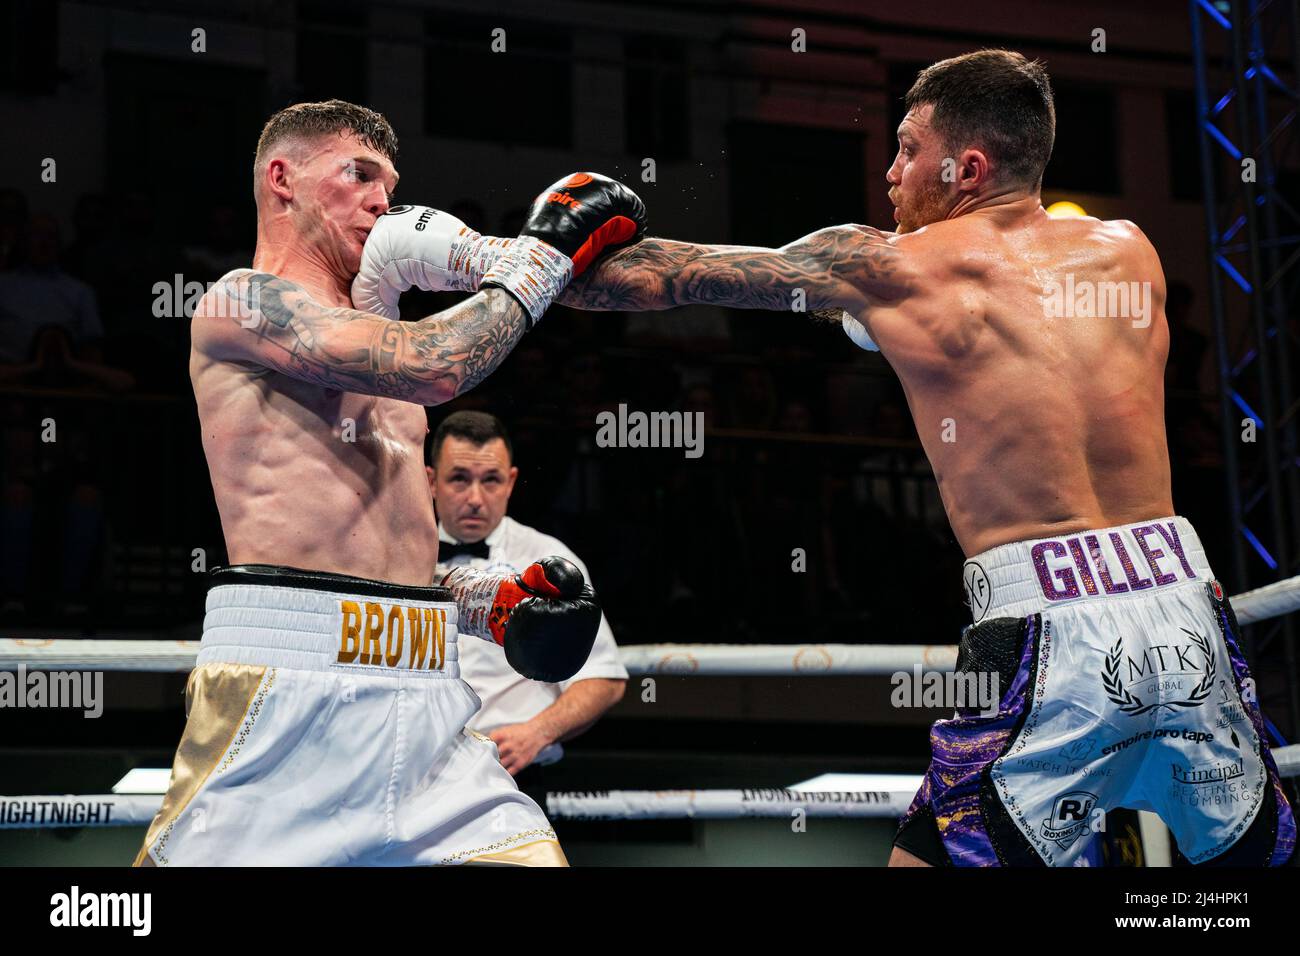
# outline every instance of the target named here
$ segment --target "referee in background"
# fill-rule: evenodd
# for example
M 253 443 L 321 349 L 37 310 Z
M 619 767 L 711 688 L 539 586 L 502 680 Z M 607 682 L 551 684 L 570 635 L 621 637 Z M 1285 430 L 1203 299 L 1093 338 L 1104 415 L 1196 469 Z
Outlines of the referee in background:
M 514 574 L 547 555 L 559 555 L 575 563 L 589 583 L 592 578 L 583 562 L 561 541 L 508 517 L 506 511 L 518 474 L 510 438 L 502 422 L 493 415 L 477 411 L 458 411 L 445 418 L 435 431 L 425 463 L 439 526 L 439 547 L 435 581 L 456 566 Z M 481 698 L 481 708 L 468 722 L 469 728 L 490 737 L 497 745 L 503 767 L 515 777 L 518 787 L 546 809 L 542 768 L 562 759 L 562 742 L 583 733 L 623 696 L 628 673 L 621 663 L 613 633 L 604 615 L 588 661 L 572 678 L 556 684 L 525 679 L 510 666 L 501 647 L 481 640 L 458 643 L 461 676 Z

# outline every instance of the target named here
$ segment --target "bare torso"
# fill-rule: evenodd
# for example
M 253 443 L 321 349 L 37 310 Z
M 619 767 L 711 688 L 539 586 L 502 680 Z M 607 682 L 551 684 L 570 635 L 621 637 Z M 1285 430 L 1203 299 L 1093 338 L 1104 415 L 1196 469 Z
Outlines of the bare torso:
M 437 528 L 424 471 L 423 444 L 428 428 L 423 406 L 396 399 L 351 393 L 304 382 L 263 366 L 229 359 L 205 332 L 205 323 L 231 321 L 205 314 L 202 306 L 194 318 L 190 371 L 202 429 L 202 438 L 231 563 L 271 564 L 354 575 L 411 585 L 429 585 L 437 553 Z
M 967 556 L 1010 542 L 1173 514 L 1164 419 L 1163 371 L 1168 348 L 1162 271 L 1152 247 L 1132 224 L 1091 219 L 1053 220 L 1039 210 L 1026 214 L 979 213 L 962 216 L 895 239 L 906 255 L 910 292 L 894 306 L 869 310 L 869 327 L 904 387 L 920 439 L 933 467 L 953 530 Z M 1045 309 L 1045 288 L 1055 281 L 1074 303 L 1087 283 L 1139 282 L 1127 315 L 1051 317 Z M 1140 315 L 1142 282 L 1149 283 L 1146 316 Z

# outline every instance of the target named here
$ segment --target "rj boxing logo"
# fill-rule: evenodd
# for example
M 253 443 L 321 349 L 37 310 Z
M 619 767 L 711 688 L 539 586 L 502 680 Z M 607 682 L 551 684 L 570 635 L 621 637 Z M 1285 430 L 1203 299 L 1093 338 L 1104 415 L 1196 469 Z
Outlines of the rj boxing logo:
M 1056 844 L 1063 850 L 1068 850 L 1084 833 L 1089 831 L 1093 813 L 1098 800 L 1097 795 L 1084 791 L 1072 791 L 1060 796 L 1054 801 L 1050 817 L 1042 821 L 1039 832 L 1043 838 Z

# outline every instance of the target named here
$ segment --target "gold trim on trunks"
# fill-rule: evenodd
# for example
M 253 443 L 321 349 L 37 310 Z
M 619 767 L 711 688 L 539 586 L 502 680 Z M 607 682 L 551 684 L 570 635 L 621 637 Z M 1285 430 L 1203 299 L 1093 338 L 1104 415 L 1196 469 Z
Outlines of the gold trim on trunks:
M 530 829 L 514 834 L 488 845 L 457 852 L 442 860 L 442 864 L 452 864 L 460 862 L 494 862 L 501 858 L 505 862 L 514 862 L 518 865 L 533 865 L 510 859 L 521 847 L 520 841 L 530 838 L 538 838 L 537 842 L 548 842 L 554 844 L 554 850 L 560 859 L 564 859 L 554 828 L 549 826 Z M 540 865 L 567 865 L 567 860 L 563 863 L 553 863 Z
M 174 760 L 169 786 L 161 807 L 150 826 L 143 846 L 135 860 L 135 866 L 154 864 L 148 849 L 157 842 L 158 861 L 166 866 L 165 846 L 178 820 L 188 805 L 217 768 L 221 758 L 229 752 L 229 756 L 221 770 L 225 770 L 234 759 L 251 729 L 274 679 L 275 671 L 264 666 L 222 663 L 208 663 L 194 670 L 187 687 L 187 722 Z
M 520 845 L 504 851 L 472 857 L 466 861 L 466 865 L 501 865 L 535 867 L 567 867 L 569 864 L 558 841 L 552 839 L 536 841 Z

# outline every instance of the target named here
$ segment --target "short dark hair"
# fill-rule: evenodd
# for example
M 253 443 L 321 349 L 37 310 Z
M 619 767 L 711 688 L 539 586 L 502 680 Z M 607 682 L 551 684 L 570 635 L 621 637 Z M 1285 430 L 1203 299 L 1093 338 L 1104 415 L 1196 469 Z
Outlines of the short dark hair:
M 255 177 L 259 175 L 272 147 L 290 137 L 314 137 L 332 134 L 351 133 L 367 146 L 395 162 L 398 146 L 396 134 L 385 117 L 376 111 L 338 99 L 332 99 L 327 101 L 295 104 L 282 109 L 269 118 L 260 135 L 255 155 Z
M 464 410 L 449 414 L 437 427 L 430 443 L 427 463 L 431 466 L 435 466 L 442 446 L 447 437 L 452 436 L 466 440 L 480 447 L 495 439 L 501 439 L 505 445 L 509 461 L 513 464 L 513 446 L 509 435 L 502 421 L 492 414 L 480 411 Z
M 932 125 L 952 153 L 975 143 L 984 149 L 996 163 L 1004 180 L 1038 187 L 1054 144 L 1055 124 L 1054 100 L 1049 78 L 1042 62 L 1029 60 L 1018 52 L 998 49 L 985 49 L 937 62 L 921 71 L 904 100 L 909 111 L 928 104 L 933 106 Z

